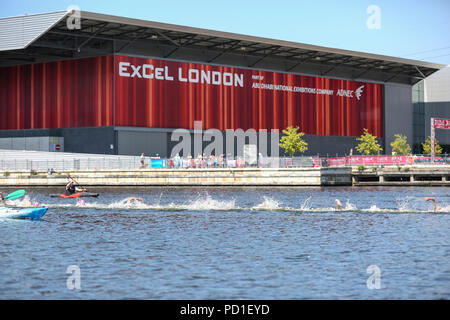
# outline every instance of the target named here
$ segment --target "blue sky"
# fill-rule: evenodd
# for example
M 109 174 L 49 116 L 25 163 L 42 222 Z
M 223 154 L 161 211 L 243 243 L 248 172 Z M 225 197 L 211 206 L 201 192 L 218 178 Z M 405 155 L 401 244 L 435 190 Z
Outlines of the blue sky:
M 175 24 L 298 42 L 343 49 L 373 53 L 446 64 L 450 64 L 450 0 L 429 0 L 425 1 L 411 0 L 327 0 L 269 1 L 261 0 L 257 1 L 229 0 L 225 1 L 203 0 L 180 1 L 176 0 L 157 1 L 153 0 L 129 0 L 125 1 L 87 0 L 54 1 L 46 0 L 0 0 L 0 17 L 4 17 L 53 11 L 64 10 L 70 5 L 78 5 L 82 10 Z M 372 5 L 378 6 L 381 12 L 379 29 L 368 29 L 367 22 L 374 12 L 366 13 L 367 8 Z

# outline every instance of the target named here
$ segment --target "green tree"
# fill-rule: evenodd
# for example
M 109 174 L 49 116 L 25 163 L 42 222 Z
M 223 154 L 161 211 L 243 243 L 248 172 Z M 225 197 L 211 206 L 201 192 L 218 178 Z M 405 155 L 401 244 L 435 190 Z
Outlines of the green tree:
M 404 135 L 398 134 L 394 134 L 395 140 L 390 144 L 392 148 L 392 154 L 408 155 L 411 151 L 411 147 L 407 142 L 407 137 Z
M 430 135 L 424 143 L 421 143 L 423 148 L 423 154 L 431 154 L 431 138 Z M 441 154 L 443 150 L 442 151 L 442 147 L 439 144 L 438 140 L 436 138 L 435 141 L 435 154 Z
M 308 150 L 308 143 L 301 138 L 304 136 L 304 132 L 297 132 L 299 129 L 299 127 L 294 127 L 290 126 L 281 132 L 285 135 L 283 135 L 280 140 L 280 147 L 284 149 L 286 153 L 292 157 L 295 153 L 299 152 L 302 153 Z
M 361 142 L 357 145 L 356 150 L 361 153 L 366 155 L 377 154 L 382 151 L 381 147 L 378 143 L 376 139 L 377 137 L 369 133 L 367 128 L 364 128 L 363 133 L 360 138 L 356 139 Z

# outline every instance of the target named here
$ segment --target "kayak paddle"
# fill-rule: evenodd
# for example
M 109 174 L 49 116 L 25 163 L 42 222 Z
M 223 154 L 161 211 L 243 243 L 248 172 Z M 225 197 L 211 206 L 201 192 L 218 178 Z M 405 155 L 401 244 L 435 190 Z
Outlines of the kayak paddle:
M 86 191 L 86 189 L 80 185 L 78 181 L 73 178 L 69 173 L 65 174 L 67 175 L 69 179 L 71 179 L 80 187 Z
M 5 197 L 4 196 L 5 200 L 9 199 L 13 200 L 14 199 L 20 198 L 20 197 L 24 196 L 25 192 L 25 190 L 21 189 L 23 190 L 18 190 L 13 192 L 9 194 Z
M 79 185 L 78 181 L 73 178 L 69 173 L 65 174 L 67 175 L 69 179 L 71 179 L 78 185 Z

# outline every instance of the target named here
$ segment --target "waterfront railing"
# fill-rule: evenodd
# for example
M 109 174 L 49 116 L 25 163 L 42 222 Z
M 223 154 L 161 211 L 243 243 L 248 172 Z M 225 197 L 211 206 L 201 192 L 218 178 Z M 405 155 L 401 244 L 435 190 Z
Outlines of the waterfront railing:
M 345 167 L 358 167 L 403 166 L 450 165 L 450 156 L 446 155 L 436 156 L 434 160 L 428 155 L 392 156 L 383 155 L 373 156 L 365 156 L 359 155 L 349 156 L 286 157 L 263 157 L 248 159 L 241 157 L 198 157 L 194 159 L 190 158 L 176 157 L 167 159 L 156 157 L 145 157 L 143 167 L 139 156 L 101 156 L 97 157 L 88 157 L 84 156 L 69 158 L 57 158 L 53 159 L 45 158 L 32 159 L 25 157 L 12 157 L 0 159 L 0 170 L 6 173 L 10 171 L 46 171 L 50 173 L 83 170 L 120 170 L 153 169 L 201 169 L 224 168 L 272 168 Z

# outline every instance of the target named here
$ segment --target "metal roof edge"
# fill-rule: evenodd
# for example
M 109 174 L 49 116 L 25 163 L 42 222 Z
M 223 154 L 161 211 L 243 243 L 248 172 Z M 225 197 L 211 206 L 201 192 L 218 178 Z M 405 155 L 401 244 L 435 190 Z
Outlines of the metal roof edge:
M 52 14 L 60 12 L 69 12 L 66 10 L 61 10 L 57 11 L 45 12 L 33 14 L 25 14 L 13 16 L 0 18 L 0 20 L 13 19 L 18 18 L 31 16 L 44 15 Z
M 4 25 L 6 24 L 7 28 L 4 30 L 7 35 L 8 33 L 8 27 L 17 27 L 21 29 L 16 31 L 16 35 L 19 34 L 21 41 L 13 41 L 12 46 L 8 47 L 2 47 L 0 51 L 20 50 L 25 49 L 58 23 L 68 15 L 69 11 L 55 11 L 45 13 L 20 15 L 18 16 L 4 18 L 0 18 L 0 22 Z M 46 18 L 55 16 L 54 22 L 53 20 L 47 21 L 52 24 L 45 24 L 33 23 L 36 17 L 40 16 Z M 25 39 L 24 34 L 31 31 L 34 31 L 34 35 L 33 33 L 34 38 L 28 37 L 30 38 Z M 33 28 L 25 28 L 25 25 L 33 25 Z
M 70 13 L 67 11 L 56 11 L 51 13 L 57 13 L 59 12 L 64 13 L 62 16 L 51 25 L 48 27 L 42 32 L 37 36 L 26 44 L 24 47 L 24 49 L 31 45 L 32 44 L 36 41 L 49 30 L 52 28 L 62 20 L 66 18 L 66 16 Z
M 446 67 L 446 65 L 422 61 L 370 53 L 361 52 L 321 46 L 307 44 L 290 41 L 267 38 L 214 30 L 157 22 L 146 20 L 116 16 L 85 11 L 81 11 L 81 18 L 90 19 L 114 23 L 126 24 L 144 27 L 181 32 L 210 36 L 226 38 L 234 40 L 238 40 L 290 47 L 299 49 L 316 51 L 351 56 L 376 60 L 381 60 L 391 62 L 435 69 L 441 69 Z

